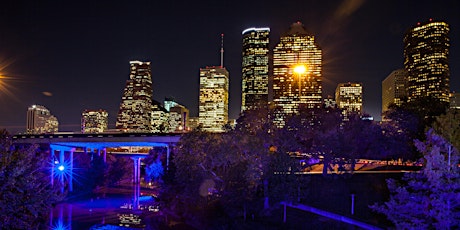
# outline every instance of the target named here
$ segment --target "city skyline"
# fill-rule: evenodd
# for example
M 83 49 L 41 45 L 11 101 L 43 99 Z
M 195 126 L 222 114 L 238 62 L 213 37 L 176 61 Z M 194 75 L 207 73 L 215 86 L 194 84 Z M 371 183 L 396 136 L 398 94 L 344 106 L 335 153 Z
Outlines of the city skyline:
M 33 104 L 40 104 L 50 109 L 59 120 L 61 131 L 79 131 L 81 113 L 86 109 L 106 109 L 109 114 L 109 126 L 114 127 L 116 116 L 126 80 L 129 74 L 127 63 L 133 60 L 152 61 L 153 98 L 158 101 L 171 96 L 189 109 L 191 117 L 198 115 L 199 69 L 207 65 L 219 65 L 220 34 L 224 32 L 225 66 L 230 71 L 229 118 L 237 118 L 241 108 L 241 64 L 242 30 L 253 27 L 270 27 L 270 51 L 278 43 L 283 33 L 296 21 L 302 22 L 309 33 L 313 35 L 323 51 L 323 98 L 333 94 L 339 82 L 363 82 L 364 111 L 379 119 L 381 107 L 381 83 L 392 71 L 403 67 L 403 37 L 406 31 L 418 22 L 424 22 L 430 19 L 446 21 L 450 26 L 451 49 L 449 58 L 451 73 L 450 90 L 460 91 L 459 72 L 459 62 L 460 20 L 458 15 L 459 3 L 452 1 L 410 1 L 401 3 L 396 1 L 375 2 L 359 1 L 335 1 L 321 2 L 315 1 L 257 4 L 262 2 L 252 1 L 245 4 L 239 2 L 231 3 L 166 3 L 156 4 L 145 2 L 134 2 L 130 5 L 115 3 L 109 5 L 87 2 L 73 3 L 68 6 L 62 3 L 8 3 L 3 9 L 0 22 L 3 30 L 0 40 L 3 49 L 0 55 L 2 64 L 0 86 L 0 108 L 5 112 L 0 115 L 0 127 L 15 131 L 25 131 L 27 107 Z M 171 17 L 167 13 L 176 12 Z M 226 9 L 221 12 L 213 9 Z M 253 10 L 262 7 L 260 11 Z

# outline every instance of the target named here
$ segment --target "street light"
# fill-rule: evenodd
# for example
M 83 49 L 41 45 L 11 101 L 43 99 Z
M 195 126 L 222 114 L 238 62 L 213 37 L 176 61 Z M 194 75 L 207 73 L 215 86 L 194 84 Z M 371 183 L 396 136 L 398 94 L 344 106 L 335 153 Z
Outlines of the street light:
M 293 69 L 294 73 L 298 74 L 299 86 L 299 104 L 300 106 L 301 90 L 301 77 L 305 72 L 306 74 L 307 69 L 305 65 L 301 64 L 295 65 Z

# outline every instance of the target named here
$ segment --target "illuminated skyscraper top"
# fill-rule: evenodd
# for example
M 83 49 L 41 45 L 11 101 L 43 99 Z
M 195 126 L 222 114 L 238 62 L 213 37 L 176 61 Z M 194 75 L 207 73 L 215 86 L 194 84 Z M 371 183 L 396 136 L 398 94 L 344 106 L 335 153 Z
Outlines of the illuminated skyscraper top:
M 407 90 L 409 102 L 421 97 L 431 96 L 445 102 L 449 102 L 449 95 L 450 91 L 449 82 L 450 75 L 448 58 L 449 54 L 449 27 L 447 23 L 440 21 L 436 21 L 430 20 L 429 22 L 419 23 L 408 31 L 404 38 L 404 64 L 405 68 L 408 72 Z
M 321 50 L 315 42 L 314 36 L 309 34 L 305 29 L 302 23 L 297 22 L 292 24 L 288 32 L 280 38 L 280 42 L 275 47 L 273 53 L 273 102 L 276 108 L 280 109 L 281 112 L 275 118 L 280 127 L 284 125 L 284 119 L 287 115 L 298 113 L 300 105 L 309 108 L 319 108 L 322 104 L 322 81 L 321 77 L 322 69 L 322 54 Z
M 119 110 L 116 123 L 116 128 L 125 132 L 150 132 L 153 130 L 152 123 L 152 98 L 153 94 L 151 73 L 150 66 L 150 62 L 130 61 L 130 78 L 127 80 Z
M 268 55 L 269 51 L 269 38 L 270 28 L 250 28 L 243 31 L 242 69 L 242 106 L 241 110 L 243 111 L 247 110 L 267 107 L 268 103 L 268 87 L 269 59 Z

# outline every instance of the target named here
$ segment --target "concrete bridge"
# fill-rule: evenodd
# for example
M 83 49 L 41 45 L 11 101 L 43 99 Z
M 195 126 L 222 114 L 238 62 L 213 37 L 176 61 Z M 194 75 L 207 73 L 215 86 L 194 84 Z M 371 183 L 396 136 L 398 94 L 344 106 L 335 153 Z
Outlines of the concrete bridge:
M 64 179 L 68 180 L 69 186 L 69 190 L 73 191 L 73 155 L 76 150 L 82 150 L 86 153 L 91 152 L 96 153 L 103 156 L 104 161 L 106 160 L 107 148 L 132 147 L 165 147 L 167 151 L 167 158 L 166 167 L 169 168 L 170 152 L 170 148 L 178 142 L 181 134 L 163 134 L 141 133 L 106 133 L 92 134 L 72 133 L 67 133 L 44 134 L 36 135 L 17 135 L 13 136 L 14 143 L 19 145 L 24 144 L 38 144 L 42 147 L 49 148 L 50 155 L 51 169 L 50 181 L 52 185 L 56 176 L 64 185 Z M 145 153 L 116 152 L 111 152 L 111 154 L 118 154 L 130 157 L 134 162 L 134 176 L 133 180 L 135 184 L 140 184 L 140 160 L 149 154 Z

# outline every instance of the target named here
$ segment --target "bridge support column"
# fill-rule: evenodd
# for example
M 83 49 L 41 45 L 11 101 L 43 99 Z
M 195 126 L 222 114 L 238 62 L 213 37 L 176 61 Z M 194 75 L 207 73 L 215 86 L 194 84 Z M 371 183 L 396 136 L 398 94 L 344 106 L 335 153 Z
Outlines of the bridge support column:
M 140 184 L 140 163 L 141 157 L 132 157 L 131 159 L 133 160 L 134 164 L 133 179 L 133 183 L 136 184 Z
M 134 184 L 133 189 L 134 190 L 133 193 L 133 210 L 137 210 L 139 209 L 140 195 L 140 184 Z
M 59 149 L 59 163 L 58 170 L 62 171 L 59 174 L 58 173 L 61 184 L 61 191 L 63 194 L 64 190 L 64 175 L 65 175 L 63 171 L 65 170 L 65 167 L 64 170 L 60 167 L 64 167 L 64 161 L 65 157 L 64 154 L 65 154 L 63 149 Z
M 54 185 L 54 173 L 56 161 L 55 156 L 55 149 L 51 147 L 50 148 L 50 159 L 51 157 L 50 162 L 51 162 L 50 179 L 50 183 L 53 187 Z
M 72 192 L 73 190 L 73 157 L 75 150 L 75 148 L 72 148 L 70 151 L 70 167 L 69 171 L 70 169 L 69 178 L 69 191 Z
M 106 163 L 107 161 L 107 149 L 105 148 L 102 149 L 103 153 L 103 162 Z
M 65 183 L 65 179 L 68 179 L 69 191 L 73 191 L 73 157 L 75 149 L 76 148 L 72 148 L 64 146 L 55 145 L 51 144 L 50 147 L 50 153 L 52 162 L 51 169 L 51 185 L 54 185 L 54 177 L 58 176 L 61 186 L 61 192 L 64 192 Z M 68 156 L 68 160 L 65 159 L 66 152 L 69 152 Z M 59 158 L 56 157 L 56 151 L 59 152 Z
M 166 170 L 169 171 L 169 167 L 170 155 L 170 146 L 169 143 L 166 147 L 167 153 L 166 166 Z

